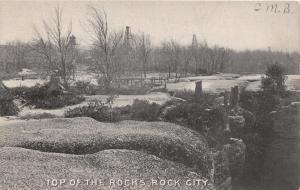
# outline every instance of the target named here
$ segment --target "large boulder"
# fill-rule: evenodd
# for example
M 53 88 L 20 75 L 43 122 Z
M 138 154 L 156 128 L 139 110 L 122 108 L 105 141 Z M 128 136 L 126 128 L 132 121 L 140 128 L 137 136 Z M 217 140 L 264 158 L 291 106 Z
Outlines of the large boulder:
M 232 179 L 232 183 L 233 185 L 237 184 L 241 176 L 242 176 L 245 164 L 246 149 L 246 145 L 244 144 L 243 140 L 239 139 L 231 138 L 231 142 L 230 143 L 223 146 L 223 151 L 225 152 L 229 162 L 229 167 L 230 175 Z
M 245 161 L 245 151 L 246 147 L 244 143 L 241 139 L 237 139 L 231 138 L 229 143 L 224 145 L 221 149 L 217 150 L 213 150 L 212 153 L 213 160 L 211 174 L 214 184 L 221 190 L 231 190 L 237 183 L 243 172 Z
M 233 116 L 229 116 L 229 123 L 231 134 L 231 136 L 237 138 L 241 138 L 243 135 L 245 128 L 245 118 L 243 116 L 239 115 L 235 115 Z
M 70 119 L 64 118 L 57 118 L 55 119 L 49 119 L 30 121 L 26 121 L 9 124 L 0 127 L 0 147 L 19 147 L 47 152 L 51 152 L 73 154 L 89 154 L 108 149 L 126 149 L 142 151 L 155 155 L 160 158 L 166 159 L 184 164 L 207 177 L 211 168 L 210 156 L 206 141 L 201 135 L 190 129 L 174 124 L 163 122 L 148 122 L 126 121 L 115 123 L 102 123 L 90 118 L 74 118 Z
M 299 153 L 300 149 L 299 147 L 300 143 L 300 102 L 294 102 L 288 106 L 282 107 L 275 111 L 271 113 L 271 117 L 273 122 L 273 135 L 271 138 L 271 142 L 267 145 L 266 149 L 263 172 L 263 179 L 265 183 L 266 189 L 280 190 L 285 189 L 298 189 L 300 181 L 300 157 Z
M 212 179 L 214 184 L 218 187 L 219 190 L 230 190 L 232 189 L 232 185 L 229 167 L 229 160 L 227 155 L 225 151 L 219 150 L 212 150 L 212 155 L 211 153 L 212 159 L 212 169 L 210 173 Z
M 193 169 L 186 167 L 185 165 L 162 159 L 146 153 L 130 150 L 105 150 L 97 153 L 84 155 L 78 155 L 55 153 L 49 153 L 13 147 L 0 148 L 0 189 L 30 189 L 34 190 L 47 189 L 78 189 L 82 190 L 87 189 L 92 190 L 101 189 L 105 190 L 112 189 L 174 189 L 200 189 L 205 184 L 202 177 L 194 172 Z M 214 189 L 212 184 L 207 183 L 206 189 Z M 192 180 L 198 180 L 201 182 L 191 186 Z M 169 184 L 163 183 L 170 179 Z M 174 182 L 178 179 L 178 183 Z

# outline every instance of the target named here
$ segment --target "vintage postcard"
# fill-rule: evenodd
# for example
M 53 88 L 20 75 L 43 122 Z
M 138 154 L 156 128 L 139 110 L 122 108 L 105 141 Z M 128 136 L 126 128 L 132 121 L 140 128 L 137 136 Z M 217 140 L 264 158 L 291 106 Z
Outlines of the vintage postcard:
M 48 0 L 16 1 L 0 0 L 0 190 L 107 190 L 111 189 L 128 190 L 299 190 L 300 186 L 300 135 L 300 3 L 296 1 L 105 1 L 73 0 L 57 1 Z

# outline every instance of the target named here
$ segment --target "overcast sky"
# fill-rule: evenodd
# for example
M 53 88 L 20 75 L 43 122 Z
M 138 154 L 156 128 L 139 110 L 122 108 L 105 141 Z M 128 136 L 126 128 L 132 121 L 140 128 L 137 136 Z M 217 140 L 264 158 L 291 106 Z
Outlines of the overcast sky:
M 258 5 L 256 2 L 136 2 L 109 2 L 67 1 L 58 3 L 54 1 L 6 1 L 0 0 L 0 44 L 4 44 L 9 41 L 13 40 L 30 41 L 34 35 L 32 25 L 40 26 L 43 19 L 48 19 L 53 12 L 53 8 L 59 4 L 64 8 L 64 20 L 68 21 L 72 20 L 73 29 L 73 33 L 77 38 L 79 44 L 86 45 L 90 43 L 89 38 L 83 26 L 88 13 L 87 6 L 92 5 L 101 9 L 105 9 L 108 15 L 110 27 L 116 29 L 124 29 L 127 25 L 131 27 L 131 31 L 136 33 L 143 32 L 149 34 L 154 45 L 159 45 L 161 41 L 174 39 L 183 44 L 191 43 L 192 35 L 196 34 L 199 41 L 206 39 L 208 45 L 216 45 L 223 46 L 239 50 L 248 49 L 266 49 L 270 46 L 272 50 L 293 51 L 300 51 L 300 17 L 299 4 L 295 2 L 288 5 L 286 2 L 277 3 L 278 14 L 266 9 L 271 3 Z M 289 13 L 283 13 L 285 7 L 289 6 Z M 260 9 L 257 11 L 253 10 L 256 8 Z

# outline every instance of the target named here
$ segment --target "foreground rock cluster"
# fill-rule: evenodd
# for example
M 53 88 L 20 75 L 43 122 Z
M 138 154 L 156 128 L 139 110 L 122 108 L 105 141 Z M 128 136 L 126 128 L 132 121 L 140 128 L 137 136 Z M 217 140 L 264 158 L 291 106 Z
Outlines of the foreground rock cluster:
M 54 178 L 54 187 L 57 179 L 63 179 L 70 180 L 76 178 L 87 180 L 94 178 L 105 179 L 106 183 L 102 189 L 110 188 L 109 179 L 120 179 L 133 178 L 150 180 L 155 178 L 162 179 L 180 179 L 182 183 L 190 179 L 208 179 L 211 184 L 207 189 L 231 189 L 232 180 L 238 176 L 243 166 L 245 148 L 243 142 L 237 139 L 232 139 L 219 150 L 210 150 L 205 138 L 198 133 L 185 127 L 165 122 L 152 122 L 124 121 L 116 123 L 102 123 L 89 118 L 58 118 L 50 119 L 22 121 L 4 125 L 0 127 L 0 166 L 1 170 L 0 189 L 8 188 L 13 189 L 25 188 L 36 189 L 47 188 L 52 181 L 46 181 Z M 182 186 L 181 189 L 199 189 L 200 187 L 195 184 L 191 186 Z M 164 185 L 156 188 L 169 189 L 174 189 L 174 186 Z M 141 189 L 156 189 L 148 183 Z M 125 188 L 132 189 L 140 189 L 140 186 L 134 185 Z M 93 189 L 89 186 L 73 187 L 80 189 Z M 114 187 L 124 189 L 124 185 Z M 67 188 L 65 182 L 61 189 Z
M 24 188 L 37 189 L 47 188 L 47 179 L 65 179 L 70 180 L 75 178 L 86 179 L 94 178 L 105 179 L 106 183 L 103 187 L 103 189 L 111 187 L 109 183 L 109 179 L 143 179 L 147 180 L 156 179 L 179 179 L 183 182 L 189 179 L 199 179 L 203 177 L 209 177 L 209 172 L 211 169 L 211 157 L 205 139 L 200 135 L 189 129 L 173 124 L 162 122 L 147 122 L 125 121 L 117 123 L 101 123 L 89 118 L 75 118 L 71 119 L 51 119 L 28 121 L 23 121 L 5 125 L 0 127 L 0 153 L 0 166 L 1 170 L 0 185 L 0 189 L 20 189 Z M 199 189 L 199 186 L 182 186 L 182 189 Z M 147 182 L 142 189 L 154 189 Z M 132 189 L 140 189 L 140 186 L 135 185 L 125 188 Z M 166 185 L 162 189 L 174 189 L 174 187 Z M 77 189 L 90 189 L 90 187 L 82 186 Z M 125 186 L 115 187 L 121 189 Z M 212 185 L 209 189 L 214 189 Z M 64 186 L 60 189 L 68 188 Z
M 285 189 L 295 189 L 299 188 L 300 177 L 300 158 L 299 154 L 300 136 L 300 102 L 292 102 L 289 106 L 285 106 L 275 111 L 270 114 L 273 122 L 273 129 L 274 133 L 271 138 L 271 141 L 267 147 L 264 163 L 263 173 L 266 189 L 272 189 L 276 190 Z
M 176 188 L 185 189 L 198 189 L 202 184 L 191 186 L 192 181 L 187 181 L 187 179 L 201 179 L 201 176 L 198 175 L 185 165 L 162 159 L 152 155 L 138 151 L 130 150 L 111 149 L 92 154 L 82 155 L 78 155 L 55 153 L 49 153 L 13 147 L 0 148 L 0 161 L 1 165 L 0 189 L 80 189 L 161 189 L 172 189 Z

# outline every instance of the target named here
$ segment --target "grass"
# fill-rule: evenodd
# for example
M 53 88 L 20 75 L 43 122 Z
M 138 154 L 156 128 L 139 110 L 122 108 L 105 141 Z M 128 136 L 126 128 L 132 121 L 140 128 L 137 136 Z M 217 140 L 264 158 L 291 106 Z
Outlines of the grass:
M 138 150 L 152 154 L 160 158 L 178 162 L 183 164 L 207 175 L 211 166 L 208 148 L 204 138 L 193 130 L 173 124 L 164 122 L 148 122 L 126 121 L 115 123 L 104 123 L 98 122 L 90 118 L 75 118 L 69 119 L 57 118 L 55 119 L 47 119 L 35 121 L 20 122 L 3 126 L 0 129 L 0 147 L 8 146 L 39 150 L 45 152 L 51 152 L 73 154 L 89 154 L 108 149 L 121 149 Z

